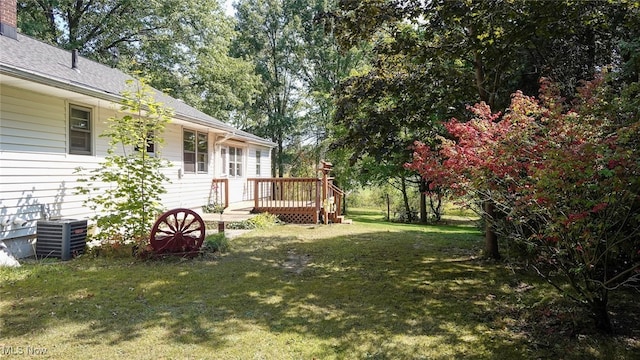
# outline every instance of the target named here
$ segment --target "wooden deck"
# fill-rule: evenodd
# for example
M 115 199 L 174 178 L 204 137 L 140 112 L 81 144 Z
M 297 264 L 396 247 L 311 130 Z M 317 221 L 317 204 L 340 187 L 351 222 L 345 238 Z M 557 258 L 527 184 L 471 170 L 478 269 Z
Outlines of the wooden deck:
M 322 178 L 251 178 L 247 180 L 253 191 L 252 207 L 248 202 L 233 204 L 228 204 L 228 182 L 223 179 L 213 179 L 210 201 L 215 195 L 215 199 L 225 199 L 225 214 L 230 213 L 235 209 L 241 208 L 246 210 L 250 208 L 250 212 L 255 213 L 267 212 L 278 216 L 282 221 L 290 223 L 315 224 L 319 222 L 327 223 L 341 223 L 345 220 L 341 213 L 344 192 L 337 187 L 328 175 L 331 170 L 331 164 L 323 162 L 323 166 L 319 169 L 322 173 Z

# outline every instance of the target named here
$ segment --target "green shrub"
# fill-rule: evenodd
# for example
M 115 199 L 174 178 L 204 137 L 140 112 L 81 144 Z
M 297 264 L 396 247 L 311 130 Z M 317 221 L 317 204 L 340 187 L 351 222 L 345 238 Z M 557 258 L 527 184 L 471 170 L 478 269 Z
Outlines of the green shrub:
M 284 223 L 275 215 L 267 213 L 262 213 L 252 218 L 237 222 L 231 222 L 226 224 L 226 229 L 237 229 L 248 230 L 268 228 L 277 225 Z
M 229 242 L 224 233 L 216 233 L 207 236 L 204 241 L 201 250 L 204 253 L 211 253 L 218 252 L 223 253 L 229 250 Z
M 96 257 L 113 258 L 129 258 L 133 257 L 137 249 L 136 243 L 132 242 L 126 243 L 118 241 L 112 242 L 106 242 L 96 246 L 86 248 L 84 253 L 88 256 Z

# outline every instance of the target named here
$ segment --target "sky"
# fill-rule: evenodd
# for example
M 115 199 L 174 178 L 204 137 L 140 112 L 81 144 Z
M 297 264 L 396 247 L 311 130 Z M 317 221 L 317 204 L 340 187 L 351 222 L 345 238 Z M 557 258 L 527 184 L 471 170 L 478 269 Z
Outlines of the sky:
M 233 0 L 223 0 L 224 10 L 225 8 L 225 13 L 230 16 L 234 16 L 235 15 L 235 11 L 233 7 Z

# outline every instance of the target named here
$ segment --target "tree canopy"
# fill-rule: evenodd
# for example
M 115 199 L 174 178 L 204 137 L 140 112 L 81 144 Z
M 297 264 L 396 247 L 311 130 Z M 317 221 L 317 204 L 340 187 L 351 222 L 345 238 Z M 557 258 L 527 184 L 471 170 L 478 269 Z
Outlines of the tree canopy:
M 118 67 L 128 72 L 135 72 L 147 78 L 152 86 L 162 90 L 214 116 L 226 119 L 231 111 L 251 102 L 258 83 L 251 63 L 229 55 L 231 43 L 234 33 L 234 20 L 226 16 L 217 1 L 179 1 L 175 0 L 153 1 L 130 0 L 44 0 L 40 1 L 18 1 L 18 25 L 23 33 L 43 40 L 69 50 L 76 49 L 85 56 L 105 64 Z

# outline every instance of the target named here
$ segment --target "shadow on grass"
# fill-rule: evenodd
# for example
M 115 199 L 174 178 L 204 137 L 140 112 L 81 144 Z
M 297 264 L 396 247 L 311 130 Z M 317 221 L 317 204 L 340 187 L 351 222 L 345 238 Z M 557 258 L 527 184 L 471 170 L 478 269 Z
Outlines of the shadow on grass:
M 260 329 L 272 334 L 297 334 L 318 346 L 303 357 L 372 358 L 526 358 L 536 349 L 536 357 L 556 355 L 567 349 L 542 350 L 523 334 L 504 330 L 518 321 L 519 311 L 530 305 L 518 289 L 521 285 L 503 266 L 483 263 L 476 259 L 481 240 L 472 230 L 456 232 L 444 227 L 431 232 L 421 230 L 383 231 L 355 234 L 341 234 L 323 239 L 309 240 L 303 233 L 318 231 L 315 227 L 293 229 L 300 236 L 272 233 L 268 236 L 256 235 L 239 239 L 230 254 L 215 262 L 200 260 L 184 261 L 173 259 L 146 263 L 86 259 L 64 264 L 27 266 L 0 286 L 0 302 L 5 310 L 0 313 L 1 336 L 10 338 L 27 337 L 34 333 L 49 331 L 63 324 L 73 324 L 79 328 L 70 338 L 82 345 L 134 343 L 154 331 L 163 342 L 177 344 L 200 344 L 217 351 L 237 345 L 233 340 Z M 545 297 L 543 286 L 530 287 L 525 295 L 539 301 Z M 298 344 L 300 352 L 308 344 Z

